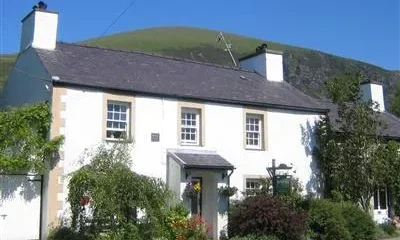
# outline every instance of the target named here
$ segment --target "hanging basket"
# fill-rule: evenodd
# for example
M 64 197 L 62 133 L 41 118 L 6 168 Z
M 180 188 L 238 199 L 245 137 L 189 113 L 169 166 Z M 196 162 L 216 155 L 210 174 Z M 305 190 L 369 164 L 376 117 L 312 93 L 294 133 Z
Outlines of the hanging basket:
M 218 192 L 220 196 L 225 197 L 233 197 L 231 196 L 235 195 L 238 190 L 236 187 L 225 186 L 223 187 L 218 188 Z
M 182 195 L 183 198 L 190 198 L 190 199 L 198 197 L 199 193 L 201 192 L 201 188 L 200 183 L 196 183 L 194 184 L 190 182 L 189 181 L 186 186 Z

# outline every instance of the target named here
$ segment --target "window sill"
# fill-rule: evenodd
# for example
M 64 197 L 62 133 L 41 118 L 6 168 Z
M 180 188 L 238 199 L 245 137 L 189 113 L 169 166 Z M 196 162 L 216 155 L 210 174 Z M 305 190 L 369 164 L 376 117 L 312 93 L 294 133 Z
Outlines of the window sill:
M 115 139 L 107 138 L 102 140 L 108 143 L 133 143 L 133 139 L 132 138 L 128 139 Z
M 250 151 L 266 151 L 266 149 L 264 148 L 252 148 L 247 147 L 243 148 L 247 151 L 247 150 Z
M 179 146 L 190 147 L 204 147 L 202 145 L 198 144 L 183 143 L 180 143 Z

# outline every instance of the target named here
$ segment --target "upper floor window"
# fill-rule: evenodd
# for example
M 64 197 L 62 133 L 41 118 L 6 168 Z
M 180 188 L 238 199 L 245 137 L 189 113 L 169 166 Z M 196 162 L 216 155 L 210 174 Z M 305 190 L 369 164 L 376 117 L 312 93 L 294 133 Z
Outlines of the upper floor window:
M 263 117 L 262 115 L 254 114 L 246 114 L 246 148 L 255 149 L 261 149 L 263 140 L 262 138 L 263 134 Z
M 107 101 L 107 109 L 106 132 L 106 139 L 121 139 L 128 138 L 130 134 L 129 133 L 130 127 L 129 122 L 130 124 L 130 110 L 129 103 L 117 102 Z
M 182 108 L 181 111 L 181 132 L 180 136 L 181 140 L 181 144 L 188 145 L 200 145 L 200 118 L 201 120 L 200 113 L 200 109 Z

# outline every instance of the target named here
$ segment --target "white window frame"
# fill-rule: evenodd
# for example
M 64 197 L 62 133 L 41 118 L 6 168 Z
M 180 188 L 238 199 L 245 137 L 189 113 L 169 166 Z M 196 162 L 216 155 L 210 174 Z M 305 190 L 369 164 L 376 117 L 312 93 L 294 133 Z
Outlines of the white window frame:
M 263 125 L 263 115 L 257 114 L 248 113 L 246 114 L 245 131 L 245 145 L 247 149 L 262 149 L 263 145 L 263 130 L 264 132 Z M 259 120 L 257 125 L 254 123 L 249 123 L 248 120 L 251 119 L 255 119 Z M 258 134 L 258 138 L 249 138 L 249 134 Z M 251 140 L 257 140 L 258 144 L 257 145 L 253 144 L 249 144 L 250 139 Z M 258 131 L 254 130 L 256 129 L 251 130 L 251 128 L 252 124 L 255 129 L 258 124 Z
M 260 189 L 261 187 L 261 180 L 259 179 L 250 178 L 246 178 L 245 181 L 245 191 L 249 190 Z M 254 187 L 247 187 L 248 182 L 250 183 L 254 183 Z M 259 184 L 258 185 L 258 186 L 255 185 Z
M 183 107 L 181 108 L 180 129 L 180 139 L 181 145 L 189 145 L 198 146 L 200 145 L 201 131 L 201 122 L 200 124 L 201 118 L 201 113 L 200 109 L 188 108 Z M 186 114 L 190 114 L 195 116 L 194 121 L 195 119 L 195 125 L 188 124 L 187 125 L 188 121 L 192 121 L 192 119 L 187 119 L 184 115 Z M 186 139 L 182 136 L 186 136 L 188 134 L 194 134 L 190 132 L 193 128 L 194 130 L 195 138 L 194 140 L 188 139 Z M 191 130 L 188 132 L 185 130 Z
M 106 125 L 105 134 L 106 140 L 110 140 L 114 141 L 119 140 L 126 140 L 130 138 L 130 133 L 131 125 L 130 127 L 131 115 L 131 107 L 130 103 L 126 102 L 115 101 L 111 100 L 107 100 L 106 113 Z M 109 131 L 118 132 L 125 132 L 125 136 L 121 138 L 115 137 L 108 137 L 108 133 Z M 116 105 L 120 106 L 120 111 L 115 111 L 114 108 L 111 112 L 108 105 Z M 125 123 L 125 128 L 123 129 L 119 127 L 109 126 L 110 122 L 112 126 L 114 123 L 118 124 Z M 125 112 L 121 111 L 122 107 L 125 107 Z M 121 119 L 124 114 L 125 116 L 125 120 Z M 109 118 L 110 114 L 112 114 L 112 118 Z M 115 116 L 118 116 L 118 119 L 115 119 Z

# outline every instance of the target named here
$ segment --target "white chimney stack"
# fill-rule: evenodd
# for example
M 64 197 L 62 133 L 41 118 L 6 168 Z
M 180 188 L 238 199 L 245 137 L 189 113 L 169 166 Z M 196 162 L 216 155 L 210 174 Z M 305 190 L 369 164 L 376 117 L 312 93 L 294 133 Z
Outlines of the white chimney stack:
M 378 83 L 377 83 L 368 82 L 361 84 L 360 88 L 361 92 L 361 95 L 363 99 L 368 101 L 370 100 L 379 104 L 378 111 L 383 112 L 385 111 L 385 107 L 383 89 L 382 85 Z
M 260 74 L 265 77 L 269 81 L 281 82 L 284 80 L 283 63 L 283 52 L 267 49 L 263 43 L 262 47 L 257 48 L 256 53 L 250 55 L 239 59 L 240 65 L 242 68 L 250 71 L 254 71 Z
M 40 3 L 38 7 L 33 9 L 22 21 L 22 28 L 20 48 L 20 53 L 31 46 L 35 48 L 45 49 L 50 50 L 55 50 L 56 46 L 57 37 L 58 17 L 58 13 L 49 11 L 44 8 L 40 7 Z

